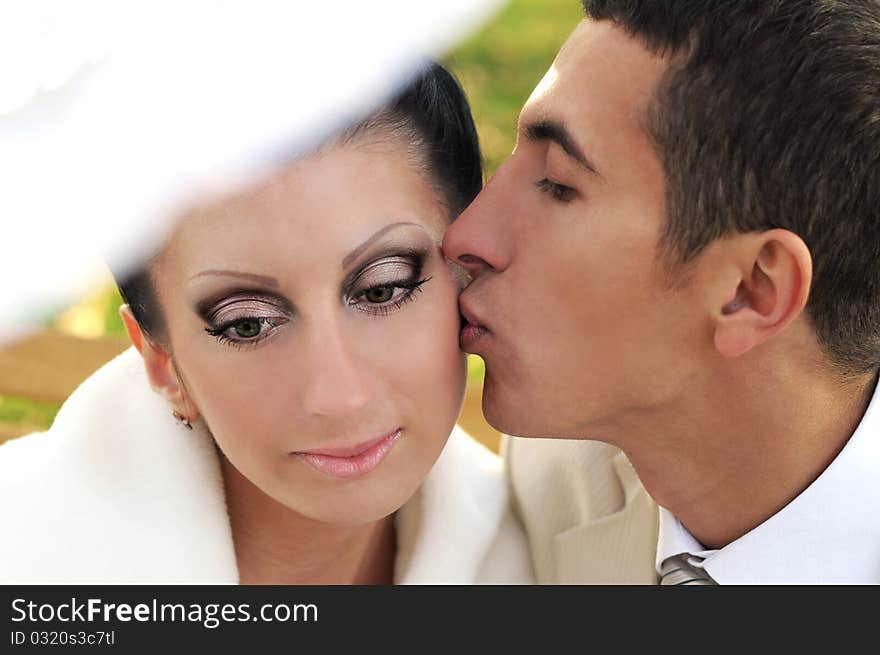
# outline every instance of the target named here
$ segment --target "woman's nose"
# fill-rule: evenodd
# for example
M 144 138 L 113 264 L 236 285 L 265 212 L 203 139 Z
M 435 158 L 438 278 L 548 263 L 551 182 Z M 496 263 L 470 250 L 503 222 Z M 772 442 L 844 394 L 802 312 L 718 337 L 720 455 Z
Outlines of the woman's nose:
M 305 390 L 303 402 L 305 411 L 313 416 L 342 417 L 358 413 L 365 408 L 370 401 L 369 377 L 364 364 L 353 351 L 339 327 L 335 325 L 324 325 L 311 341 L 308 359 L 312 363 L 305 372 L 306 377 Z

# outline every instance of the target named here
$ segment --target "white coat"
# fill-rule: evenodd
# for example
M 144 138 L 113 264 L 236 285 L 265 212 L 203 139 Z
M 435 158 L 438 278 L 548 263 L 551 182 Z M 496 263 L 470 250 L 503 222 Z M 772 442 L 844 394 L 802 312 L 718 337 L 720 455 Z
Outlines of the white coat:
M 186 430 L 176 424 L 165 401 L 150 389 L 139 354 L 131 348 L 96 372 L 71 395 L 46 433 L 37 433 L 8 442 L 0 448 L 0 583 L 238 583 L 239 579 L 219 462 L 213 440 L 204 432 Z M 394 579 L 401 584 L 531 583 L 533 578 L 525 534 L 510 510 L 501 460 L 456 426 L 443 453 L 415 495 L 395 515 L 398 548 Z

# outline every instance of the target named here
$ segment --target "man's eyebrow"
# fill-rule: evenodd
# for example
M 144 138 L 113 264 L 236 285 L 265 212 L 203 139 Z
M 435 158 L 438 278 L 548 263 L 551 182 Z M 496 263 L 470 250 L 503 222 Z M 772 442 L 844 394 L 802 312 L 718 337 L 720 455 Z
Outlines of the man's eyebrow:
M 373 243 L 382 237 L 387 233 L 395 229 L 405 226 L 411 226 L 422 227 L 417 224 L 410 222 L 398 222 L 386 226 L 375 233 L 358 246 L 348 253 L 342 260 L 342 268 L 345 269 Z
M 596 168 L 579 147 L 564 124 L 558 121 L 545 119 L 529 123 L 525 127 L 524 132 L 527 138 L 533 141 L 549 141 L 558 144 L 566 154 L 577 162 L 583 167 L 596 174 Z

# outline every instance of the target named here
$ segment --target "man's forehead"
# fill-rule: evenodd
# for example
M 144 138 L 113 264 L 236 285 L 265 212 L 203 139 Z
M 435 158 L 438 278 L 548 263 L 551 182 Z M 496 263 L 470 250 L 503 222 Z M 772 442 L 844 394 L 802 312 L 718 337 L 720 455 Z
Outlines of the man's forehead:
M 563 46 L 553 64 L 537 86 L 524 107 L 520 117 L 520 128 L 524 129 L 534 122 L 548 120 L 563 123 L 577 137 L 589 139 L 594 135 L 598 137 L 607 129 L 631 129 L 641 131 L 645 112 L 657 86 L 668 65 L 668 59 L 649 51 L 640 40 L 630 35 L 610 21 L 593 21 L 586 18 L 575 30 Z

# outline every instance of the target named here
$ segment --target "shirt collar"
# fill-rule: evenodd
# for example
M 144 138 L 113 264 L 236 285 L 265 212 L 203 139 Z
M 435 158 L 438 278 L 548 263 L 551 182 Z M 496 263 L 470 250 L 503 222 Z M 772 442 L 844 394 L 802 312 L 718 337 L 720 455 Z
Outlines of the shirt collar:
M 713 579 L 722 584 L 852 584 L 880 582 L 880 384 L 877 384 L 868 408 L 855 432 L 833 462 L 812 484 L 780 511 L 746 534 L 719 550 L 706 550 L 668 510 L 660 507 L 660 526 L 657 555 L 657 570 L 667 557 L 686 552 L 705 558 L 703 565 Z
M 706 549 L 683 525 L 669 510 L 661 506 L 659 510 L 660 516 L 656 567 L 659 574 L 662 562 L 672 556 L 685 553 L 705 558 L 718 551 Z

